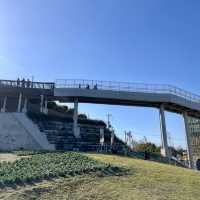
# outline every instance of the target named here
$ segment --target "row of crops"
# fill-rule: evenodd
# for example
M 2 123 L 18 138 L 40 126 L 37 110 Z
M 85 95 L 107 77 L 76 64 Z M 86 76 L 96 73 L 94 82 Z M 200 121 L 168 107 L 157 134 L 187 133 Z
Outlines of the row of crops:
M 103 163 L 93 160 L 82 154 L 74 152 L 67 152 L 65 153 L 51 153 L 35 154 L 29 157 L 20 159 L 13 162 L 0 162 L 0 186 L 4 186 L 12 184 L 18 184 L 36 181 L 61 176 L 70 176 L 79 175 L 92 172 L 103 171 L 112 171 L 114 167 L 113 167 L 108 164 Z

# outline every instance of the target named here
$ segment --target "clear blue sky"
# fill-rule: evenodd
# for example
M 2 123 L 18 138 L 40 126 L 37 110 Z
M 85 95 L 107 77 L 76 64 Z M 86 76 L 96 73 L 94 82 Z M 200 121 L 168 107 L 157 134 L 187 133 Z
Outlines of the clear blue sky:
M 123 81 L 154 83 L 166 83 L 176 85 L 196 93 L 200 94 L 199 82 L 200 66 L 200 59 L 199 55 L 200 49 L 200 2 L 196 0 L 191 1 L 175 0 L 61 0 L 19 0 L 0 0 L 0 60 L 1 78 L 11 79 L 34 76 L 36 80 L 42 80 L 51 81 L 57 78 L 76 78 Z M 159 138 L 152 135 L 159 135 L 158 111 L 153 109 L 93 105 L 81 105 L 80 110 L 87 113 L 96 118 L 106 118 L 106 113 L 111 112 L 113 116 L 112 121 L 121 137 L 124 130 L 132 130 L 142 136 L 145 135 L 154 141 L 159 142 Z M 175 142 L 183 145 L 184 134 L 183 123 L 181 117 L 173 114 L 167 114 L 167 126 L 174 138 L 180 138 Z

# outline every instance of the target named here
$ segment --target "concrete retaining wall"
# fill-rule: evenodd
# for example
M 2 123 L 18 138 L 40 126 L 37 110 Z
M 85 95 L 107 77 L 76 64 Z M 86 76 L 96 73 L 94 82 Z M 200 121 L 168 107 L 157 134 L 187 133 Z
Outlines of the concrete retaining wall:
M 54 150 L 54 146 L 49 144 L 49 143 L 44 133 L 40 132 L 38 128 L 25 114 L 21 113 L 0 113 L 0 150 L 14 150 L 22 148 L 27 149 L 35 150 L 40 149 Z

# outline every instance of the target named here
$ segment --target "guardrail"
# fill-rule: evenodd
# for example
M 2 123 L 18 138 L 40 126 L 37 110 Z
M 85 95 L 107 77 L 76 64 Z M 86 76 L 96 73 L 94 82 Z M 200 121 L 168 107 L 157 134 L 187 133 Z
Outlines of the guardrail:
M 58 88 L 76 88 L 85 89 L 106 90 L 114 91 L 135 92 L 153 93 L 164 94 L 169 94 L 176 95 L 176 96 L 184 98 L 185 100 L 197 103 L 200 103 L 200 96 L 187 91 L 171 85 L 159 84 L 149 84 L 139 83 L 119 82 L 105 81 L 93 80 L 73 79 L 57 79 L 56 82 L 55 87 Z
M 43 89 L 54 89 L 55 85 L 55 83 L 47 82 L 36 82 L 21 80 L 22 81 L 18 80 L 0 80 L 0 87 L 3 88 L 1 87 L 6 88 L 4 87 L 9 88 L 26 88 Z

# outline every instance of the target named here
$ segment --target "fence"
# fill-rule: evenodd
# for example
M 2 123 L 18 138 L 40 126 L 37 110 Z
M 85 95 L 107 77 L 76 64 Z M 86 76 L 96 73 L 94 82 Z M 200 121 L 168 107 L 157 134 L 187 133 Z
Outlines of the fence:
M 26 81 L 4 80 L 0 80 L 0 87 L 7 88 L 26 88 L 43 89 L 54 89 L 55 84 L 50 82 L 38 82 Z

